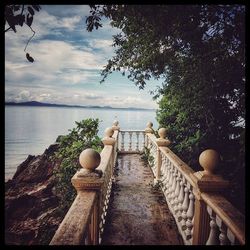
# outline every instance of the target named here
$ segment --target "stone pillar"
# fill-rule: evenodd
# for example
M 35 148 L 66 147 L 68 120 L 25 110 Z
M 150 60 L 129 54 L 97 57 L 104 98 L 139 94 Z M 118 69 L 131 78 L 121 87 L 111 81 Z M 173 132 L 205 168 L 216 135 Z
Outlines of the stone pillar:
M 114 132 L 113 128 L 110 127 L 105 129 L 105 134 L 103 139 L 102 140 L 102 141 L 105 147 L 107 145 L 113 146 L 113 150 L 112 154 L 111 158 L 112 156 L 111 163 L 112 161 L 112 166 L 114 166 L 115 155 L 113 154 L 115 154 L 114 150 L 115 150 L 114 146 L 116 141 L 112 136 L 114 133 Z
M 97 192 L 97 199 L 93 208 L 93 212 L 91 217 L 91 221 L 89 227 L 89 236 L 92 240 L 90 244 L 98 245 L 99 241 L 99 208 L 100 192 L 103 181 L 102 180 L 102 171 L 96 169 L 99 165 L 101 161 L 101 157 L 99 153 L 89 147 L 88 149 L 83 150 L 79 157 L 79 161 L 82 169 L 76 172 L 76 174 L 72 177 L 71 181 L 76 190 L 78 194 L 83 191 L 93 191 Z
M 116 131 L 117 130 L 119 134 L 120 129 L 119 122 L 118 120 L 114 120 L 113 123 L 112 127 L 113 131 Z M 117 141 L 116 145 L 114 149 L 114 153 L 116 153 L 118 145 L 119 145 L 119 136 L 117 136 Z
M 202 200 L 201 193 L 204 192 L 219 192 L 225 189 L 229 186 L 229 182 L 225 180 L 221 177 L 213 173 L 219 163 L 219 154 L 215 150 L 211 149 L 207 149 L 200 154 L 199 161 L 200 164 L 205 171 L 200 171 L 193 173 L 195 174 L 190 174 L 191 179 L 195 182 L 195 186 L 193 190 L 195 197 L 195 209 L 193 231 L 193 240 L 192 245 L 205 245 L 209 235 L 210 227 L 210 220 L 209 216 L 207 212 L 207 207 L 206 203 Z
M 147 126 L 144 131 L 145 133 L 145 145 L 147 149 L 148 147 L 148 140 L 147 133 L 154 133 L 154 131 L 152 127 L 153 127 L 153 123 L 151 122 L 149 122 L 148 121 Z
M 160 138 L 156 139 L 156 143 L 158 147 L 157 148 L 157 166 L 156 177 L 156 181 L 158 182 L 160 178 L 161 169 L 162 161 L 161 155 L 159 147 L 167 147 L 170 143 L 171 142 L 167 139 L 165 139 L 167 134 L 167 129 L 165 128 L 160 128 L 158 131 Z

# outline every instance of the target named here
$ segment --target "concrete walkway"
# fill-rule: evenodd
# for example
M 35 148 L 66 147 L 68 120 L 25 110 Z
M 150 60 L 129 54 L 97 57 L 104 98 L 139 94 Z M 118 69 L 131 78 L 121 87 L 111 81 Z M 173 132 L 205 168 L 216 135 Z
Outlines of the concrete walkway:
M 118 156 L 118 165 L 114 175 L 116 179 L 114 184 L 110 202 L 110 206 L 105 227 L 102 241 L 102 245 L 183 245 L 182 239 L 178 232 L 178 230 L 173 217 L 168 209 L 164 196 L 161 191 L 153 187 L 153 175 L 150 168 L 146 165 L 139 154 L 126 154 Z

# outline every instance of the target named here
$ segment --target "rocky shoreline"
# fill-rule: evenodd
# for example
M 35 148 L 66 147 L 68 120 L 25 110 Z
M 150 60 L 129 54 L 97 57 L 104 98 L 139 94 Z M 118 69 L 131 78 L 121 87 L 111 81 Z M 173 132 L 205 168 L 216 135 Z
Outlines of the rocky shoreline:
M 59 202 L 59 198 L 54 194 L 55 180 L 52 172 L 58 167 L 60 163 L 52 160 L 51 157 L 58 149 L 58 143 L 49 146 L 42 155 L 35 156 L 29 155 L 25 161 L 19 165 L 13 178 L 5 183 L 5 244 L 10 245 L 48 245 L 64 216 L 63 212 L 59 210 L 58 206 Z

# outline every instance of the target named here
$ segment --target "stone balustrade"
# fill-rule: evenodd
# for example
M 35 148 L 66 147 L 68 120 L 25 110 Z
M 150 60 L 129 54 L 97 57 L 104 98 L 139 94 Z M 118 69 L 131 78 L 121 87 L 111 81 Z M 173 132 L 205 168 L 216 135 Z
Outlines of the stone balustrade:
M 168 206 L 174 217 L 180 233 L 186 245 L 208 245 L 245 244 L 245 217 L 226 200 L 220 193 L 229 186 L 229 182 L 213 173 L 219 162 L 219 155 L 216 151 L 209 149 L 202 152 L 199 159 L 200 164 L 204 170 L 195 172 L 168 148 L 171 142 L 165 138 L 168 131 L 164 128 L 159 129 L 158 133 L 160 137 L 157 139 L 153 132 L 152 123 L 148 123 L 148 127 L 145 129 L 146 139 L 146 144 L 151 156 L 154 160 L 149 163 L 155 178 L 154 183 L 160 186 L 165 196 Z
M 104 147 L 100 154 L 92 149 L 86 149 L 80 154 L 79 161 L 83 168 L 75 173 L 71 180 L 73 185 L 77 191 L 77 195 L 73 203 L 59 227 L 49 245 L 97 245 L 101 243 L 102 235 L 104 228 L 111 193 L 114 169 L 117 155 L 117 142 L 119 129 L 117 120 L 111 128 L 106 128 L 104 137 L 102 140 Z
M 50 244 L 51 245 L 96 245 L 101 243 L 110 197 L 112 187 L 114 167 L 116 163 L 117 153 L 140 153 L 145 150 L 148 151 L 148 158 L 150 166 L 154 176 L 154 184 L 159 186 L 163 192 L 170 210 L 174 217 L 180 234 L 183 239 L 185 245 L 245 245 L 245 217 L 222 196 L 221 192 L 229 187 L 229 182 L 213 173 L 219 162 L 219 154 L 215 151 L 211 149 L 206 150 L 201 153 L 199 159 L 200 164 L 204 170 L 196 172 L 185 163 L 167 147 L 172 143 L 166 137 L 168 131 L 164 128 L 158 129 L 159 139 L 154 134 L 153 124 L 149 122 L 145 130 L 120 130 L 118 121 L 114 121 L 112 128 L 105 129 L 105 135 L 102 140 L 104 147 L 100 154 L 91 149 L 87 149 L 82 152 L 79 158 L 80 163 L 83 168 L 72 177 L 72 183 L 77 191 L 77 195 L 71 207 L 59 227 Z
M 120 143 L 119 144 L 119 152 L 122 153 L 140 153 L 144 151 L 145 143 L 145 132 L 142 130 L 120 130 L 120 134 L 119 139 Z

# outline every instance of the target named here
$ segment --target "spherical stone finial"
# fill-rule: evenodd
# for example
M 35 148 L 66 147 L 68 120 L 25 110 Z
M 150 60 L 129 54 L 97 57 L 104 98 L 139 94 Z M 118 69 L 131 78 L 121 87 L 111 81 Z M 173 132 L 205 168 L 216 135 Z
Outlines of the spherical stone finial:
M 120 127 L 118 126 L 119 122 L 116 120 L 114 120 L 112 127 L 112 128 L 115 132 L 115 130 L 120 130 Z
M 203 167 L 204 171 L 204 173 L 208 175 L 212 175 L 219 162 L 220 157 L 218 153 L 215 150 L 211 149 L 207 149 L 200 154 L 199 158 L 199 162 L 202 167 Z
M 148 122 L 147 124 L 147 128 L 152 128 L 153 127 L 153 123 L 152 122 Z
M 119 122 L 116 120 L 114 120 L 113 123 L 114 126 L 118 126 Z
M 153 124 L 152 122 L 148 122 L 147 125 L 146 129 L 144 130 L 146 134 L 147 133 L 153 133 L 153 128 L 152 130 Z
M 88 171 L 92 172 L 99 166 L 101 159 L 101 158 L 100 154 L 91 148 L 90 148 L 83 150 L 80 155 L 79 158 L 80 165 L 85 169 L 90 170 Z
M 114 135 L 114 130 L 110 127 L 108 128 L 106 128 L 105 131 L 105 138 L 109 138 L 112 137 L 113 133 Z
M 165 128 L 160 128 L 158 131 L 158 133 L 161 139 L 165 139 L 167 134 L 167 129 Z
M 103 144 L 106 145 L 114 145 L 115 143 L 115 138 L 114 138 L 111 136 L 115 133 L 114 132 L 113 128 L 109 128 L 111 127 L 107 128 L 106 127 L 105 134 L 105 135 L 103 139 L 102 140 Z

